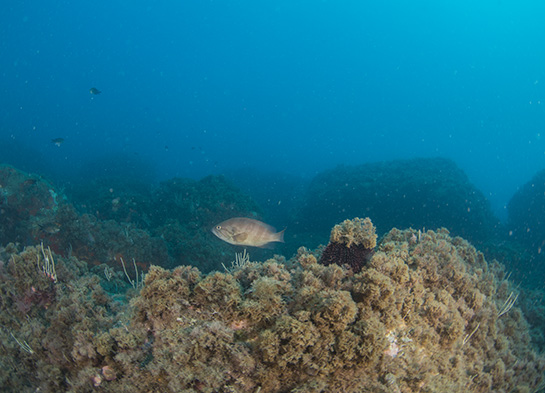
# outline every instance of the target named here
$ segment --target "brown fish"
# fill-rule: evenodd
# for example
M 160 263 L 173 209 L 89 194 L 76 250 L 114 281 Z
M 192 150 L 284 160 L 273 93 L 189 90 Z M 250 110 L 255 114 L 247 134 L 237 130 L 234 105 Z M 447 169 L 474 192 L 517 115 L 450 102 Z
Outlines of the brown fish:
M 234 245 L 248 246 L 265 248 L 269 247 L 271 242 L 284 242 L 284 230 L 278 232 L 272 227 L 258 220 L 239 217 L 235 217 L 222 222 L 214 227 L 212 231 L 216 236 L 222 240 Z
M 56 223 L 48 223 L 48 224 L 41 225 L 43 224 L 37 224 L 38 228 L 39 226 L 40 231 L 47 235 L 53 235 L 59 232 L 60 230 L 60 224 Z
M 37 179 L 32 178 L 25 180 L 23 183 L 23 185 L 28 186 L 32 186 L 36 184 L 37 183 Z

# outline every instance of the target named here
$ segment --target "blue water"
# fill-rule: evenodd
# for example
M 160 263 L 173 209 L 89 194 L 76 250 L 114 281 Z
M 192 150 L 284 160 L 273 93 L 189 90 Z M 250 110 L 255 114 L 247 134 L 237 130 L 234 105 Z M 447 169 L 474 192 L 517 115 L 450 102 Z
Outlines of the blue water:
M 212 1 L 27 1 L 3 2 L 0 8 L 0 132 L 2 161 L 64 181 L 78 175 L 90 163 L 113 157 L 134 163 L 155 181 L 178 176 L 195 178 L 245 167 L 308 177 L 339 164 L 355 164 L 402 158 L 439 156 L 453 159 L 490 200 L 497 215 L 505 217 L 505 206 L 515 191 L 545 165 L 545 2 L 532 0 L 442 1 Z M 59 148 L 50 142 L 59 136 L 66 140 Z M 99 96 L 88 93 L 93 86 L 103 92 Z

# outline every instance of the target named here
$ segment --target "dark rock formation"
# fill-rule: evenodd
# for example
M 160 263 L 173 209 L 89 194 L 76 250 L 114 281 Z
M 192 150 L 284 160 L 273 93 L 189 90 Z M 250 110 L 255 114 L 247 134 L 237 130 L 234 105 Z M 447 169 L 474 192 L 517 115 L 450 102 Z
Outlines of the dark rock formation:
M 542 249 L 545 245 L 545 170 L 538 173 L 513 196 L 508 205 L 508 227 L 513 238 L 527 247 L 535 254 L 541 253 Z
M 377 228 L 378 233 L 382 234 L 391 228 L 446 228 L 454 235 L 458 235 L 477 243 L 484 242 L 493 236 L 499 224 L 483 194 L 470 183 L 465 173 L 451 161 L 446 159 L 415 159 L 386 162 L 373 163 L 350 167 L 344 166 L 319 174 L 310 184 L 306 201 L 299 213 L 291 229 L 301 239 L 310 239 L 312 234 L 324 236 L 334 224 L 353 217 L 370 217 Z M 326 239 L 320 238 L 319 243 Z

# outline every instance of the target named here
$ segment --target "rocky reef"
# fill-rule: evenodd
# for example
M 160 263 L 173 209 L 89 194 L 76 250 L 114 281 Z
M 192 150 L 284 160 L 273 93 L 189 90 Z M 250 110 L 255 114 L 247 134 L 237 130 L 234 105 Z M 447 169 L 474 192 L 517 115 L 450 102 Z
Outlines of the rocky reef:
M 133 181 L 128 183 L 114 178 L 101 179 L 72 188 L 69 193 L 77 211 L 96 218 L 98 222 L 116 223 L 122 227 L 122 232 L 129 232 L 126 238 L 141 241 L 142 235 L 148 235 L 150 245 L 139 244 L 141 248 L 151 250 L 162 258 L 160 263 L 147 257 L 139 259 L 150 264 L 172 267 L 182 264 L 195 265 L 205 272 L 221 268 L 220 258 L 227 252 L 232 253 L 232 247 L 216 240 L 209 230 L 216 224 L 233 216 L 244 216 L 260 218 L 261 214 L 259 207 L 251 198 L 245 195 L 222 176 L 208 176 L 198 181 L 184 178 L 174 178 L 163 182 L 154 188 Z M 109 254 L 119 255 L 127 254 L 118 249 Z M 134 252 L 128 254 L 133 257 Z
M 313 250 L 301 247 L 291 259 L 251 250 L 251 256 L 221 242 L 209 233 L 210 226 L 232 216 L 258 217 L 262 214 L 257 204 L 221 176 L 210 176 L 201 180 L 171 179 L 154 188 L 103 180 L 63 193 L 43 178 L 0 165 L 0 385 L 5 392 L 252 392 L 392 392 L 537 393 L 545 387 L 545 345 L 543 293 L 515 285 L 501 264 L 487 259 L 466 240 L 451 235 L 446 229 L 424 230 L 445 225 L 482 243 L 497 229 L 486 202 L 454 165 L 445 160 L 417 160 L 340 169 L 318 176 L 311 188 L 311 196 L 291 229 L 291 242 L 301 241 L 309 227 L 314 235 L 331 233 L 328 243 Z M 539 228 L 539 223 L 522 218 L 522 206 L 514 218 L 521 218 L 521 228 Z M 517 264 L 525 253 L 505 251 L 505 259 Z M 369 218 L 345 218 L 363 216 L 370 211 L 380 226 L 378 231 Z M 513 239 L 525 236 L 512 220 Z M 527 207 L 539 206 L 523 198 Z M 389 229 L 412 225 L 415 229 Z
M 518 272 L 518 276 L 533 285 L 542 286 L 545 279 L 545 171 L 539 172 L 529 181 L 520 188 L 510 200 L 508 206 L 508 221 L 507 225 L 510 237 L 512 250 L 511 254 L 518 255 L 519 259 L 513 268 Z
M 545 214 L 545 170 L 539 172 L 528 182 L 521 187 L 510 200 L 508 206 L 508 225 L 509 229 L 512 233 L 513 238 L 528 246 L 533 253 L 537 254 L 545 250 L 545 221 L 543 218 Z
M 154 265 L 140 281 L 130 268 L 126 277 L 121 273 L 108 274 L 108 266 L 90 267 L 83 261 L 56 255 L 41 247 L 18 248 L 14 244 L 0 250 L 0 343 L 0 385 L 7 391 L 30 392 L 128 392 L 143 391 L 166 392 L 411 392 L 537 392 L 544 384 L 545 358 L 532 349 L 532 335 L 517 298 L 519 291 L 507 278 L 502 266 L 493 261 L 489 262 L 466 241 L 444 231 L 391 230 L 376 246 L 370 242 L 371 221 L 355 219 L 339 225 L 332 240 L 355 239 L 341 244 L 352 247 L 359 240 L 376 251 L 357 273 L 353 267 L 319 263 L 323 252 L 301 248 L 290 261 L 278 256 L 263 262 L 251 261 L 247 254 L 240 256 L 222 272 L 201 273 L 196 267 L 180 266 L 170 270 Z M 55 262 L 55 275 L 51 270 L 51 260 Z M 113 291 L 113 283 L 124 290 Z
M 135 260 L 141 268 L 146 269 L 152 265 L 172 267 L 182 264 L 195 265 L 205 272 L 220 268 L 225 255 L 233 253 L 233 247 L 218 240 L 210 233 L 210 229 L 217 223 L 234 215 L 260 218 L 260 210 L 256 203 L 221 176 L 208 176 L 198 181 L 178 178 L 165 181 L 155 188 L 131 181 L 114 178 L 95 180 L 71 188 L 66 194 L 40 176 L 25 173 L 4 164 L 0 169 L 0 244 L 17 243 L 24 245 L 44 244 L 63 256 L 74 256 L 93 265 L 107 264 L 117 269 L 121 268 L 121 259 L 128 261 Z
M 52 184 L 39 176 L 26 173 L 7 165 L 0 165 L 0 242 L 5 245 L 9 242 L 32 242 L 47 234 L 56 233 L 59 229 L 54 217 L 60 205 L 65 200 L 57 192 Z
M 378 232 L 381 236 L 392 228 L 448 228 L 455 236 L 461 236 L 475 244 L 479 244 L 488 241 L 496 235 L 500 222 L 493 214 L 488 202 L 482 193 L 470 183 L 465 173 L 451 160 L 439 158 L 430 158 L 371 163 L 355 166 L 341 166 L 318 174 L 310 184 L 302 207 L 297 213 L 290 228 L 297 237 L 300 245 L 315 246 L 328 240 L 322 236 L 328 233 L 331 227 L 346 218 L 371 216 Z

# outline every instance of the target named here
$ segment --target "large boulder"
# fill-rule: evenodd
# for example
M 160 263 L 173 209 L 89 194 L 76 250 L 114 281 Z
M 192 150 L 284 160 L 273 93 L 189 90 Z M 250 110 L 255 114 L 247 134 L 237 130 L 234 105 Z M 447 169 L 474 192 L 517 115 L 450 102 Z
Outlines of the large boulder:
M 534 255 L 540 255 L 545 244 L 545 169 L 535 175 L 532 179 L 519 189 L 508 203 L 508 227 L 513 239 L 522 244 Z
M 0 165 L 0 244 L 6 244 L 10 242 L 16 242 L 24 244 L 34 244 L 45 236 L 59 231 L 58 223 L 53 219 L 64 197 L 58 193 L 50 182 L 38 175 L 26 173 L 8 165 Z
M 376 225 L 378 234 L 383 234 L 392 228 L 401 228 L 432 229 L 445 227 L 454 235 L 461 236 L 475 243 L 483 242 L 491 238 L 499 224 L 498 219 L 494 216 L 487 200 L 481 192 L 470 183 L 465 173 L 450 160 L 438 158 L 434 159 L 417 159 L 372 163 L 356 166 L 340 166 L 317 175 L 309 186 L 307 198 L 293 225 L 293 229 L 301 240 L 308 241 L 310 246 L 314 246 L 313 241 L 326 242 L 329 229 L 337 223 L 351 217 L 370 217 Z

